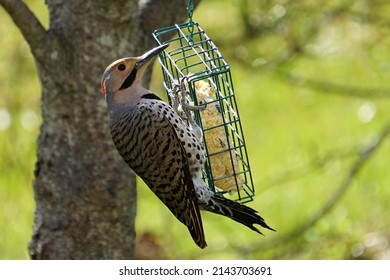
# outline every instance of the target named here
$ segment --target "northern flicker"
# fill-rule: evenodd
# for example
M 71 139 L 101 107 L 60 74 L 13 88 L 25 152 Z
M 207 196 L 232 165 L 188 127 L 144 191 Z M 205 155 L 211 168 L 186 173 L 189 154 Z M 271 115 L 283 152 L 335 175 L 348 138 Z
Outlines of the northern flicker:
M 207 247 L 205 238 L 200 210 L 205 210 L 228 217 L 244 225 L 257 232 L 261 233 L 254 225 L 259 225 L 265 228 L 272 230 L 258 214 L 256 210 L 215 194 L 205 183 L 202 178 L 200 172 L 205 160 L 205 150 L 201 141 L 188 124 L 179 116 L 175 110 L 150 91 L 142 86 L 142 78 L 148 65 L 158 53 L 164 50 L 169 44 L 165 44 L 157 47 L 138 57 L 131 57 L 119 59 L 108 66 L 104 72 L 101 82 L 102 92 L 106 100 L 109 114 L 112 139 L 119 153 L 128 165 L 149 187 L 159 199 L 163 202 L 179 221 L 186 225 L 195 243 L 201 248 Z

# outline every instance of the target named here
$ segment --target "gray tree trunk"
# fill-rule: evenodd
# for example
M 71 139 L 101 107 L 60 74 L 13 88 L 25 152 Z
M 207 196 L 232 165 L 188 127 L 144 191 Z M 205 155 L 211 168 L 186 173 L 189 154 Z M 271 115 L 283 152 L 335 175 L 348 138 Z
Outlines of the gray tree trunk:
M 111 1 L 97 0 L 46 0 L 50 15 L 50 28 L 46 30 L 21 0 L 0 0 L 0 5 L 9 13 L 29 44 L 35 59 L 42 85 L 42 109 L 43 121 L 38 142 L 38 152 L 35 173 L 34 190 L 36 205 L 33 234 L 29 247 L 29 252 L 32 259 L 130 259 L 134 257 L 135 237 L 134 221 L 136 210 L 136 198 L 135 177 L 119 156 L 112 143 L 108 127 L 108 119 L 105 102 L 100 92 L 100 78 L 106 66 L 119 57 L 138 55 L 155 46 L 150 32 L 156 28 L 174 24 L 185 20 L 187 1 L 171 0 L 167 1 L 153 0 L 146 1 L 124 0 Z

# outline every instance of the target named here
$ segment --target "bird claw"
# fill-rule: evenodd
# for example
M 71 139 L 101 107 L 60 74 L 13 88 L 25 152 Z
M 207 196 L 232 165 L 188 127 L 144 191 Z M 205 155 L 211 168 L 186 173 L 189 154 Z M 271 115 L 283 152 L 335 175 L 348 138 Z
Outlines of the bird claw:
M 183 110 L 197 111 L 201 111 L 205 109 L 206 109 L 207 105 L 208 104 L 202 104 L 195 106 L 197 105 L 182 104 Z
M 171 96 L 172 103 L 172 107 L 176 113 L 180 116 L 181 116 L 181 114 L 179 110 L 179 106 L 180 104 L 179 100 L 180 86 L 179 84 L 174 84 L 172 89 L 169 91 L 169 95 Z
M 183 117 L 182 114 L 184 112 L 186 120 L 191 121 L 192 117 L 190 112 L 188 111 L 199 111 L 204 110 L 207 106 L 207 104 L 191 105 L 189 103 L 187 96 L 191 96 L 189 92 L 186 88 L 186 81 L 185 81 L 188 77 L 185 76 L 181 77 L 179 82 L 175 82 L 169 94 L 172 98 L 172 106 L 173 108 L 176 112 L 177 113 Z M 179 107 L 180 106 L 183 112 L 180 112 Z
M 189 98 L 186 96 L 190 96 L 189 92 L 186 88 L 186 83 L 189 83 L 185 80 L 189 77 L 182 76 L 179 81 L 174 83 L 172 90 L 170 92 L 172 99 L 172 106 L 176 113 L 189 123 L 193 130 L 200 140 L 203 134 L 201 128 L 197 125 L 191 112 L 192 111 L 200 111 L 206 109 L 207 104 L 192 105 L 189 104 Z M 179 105 L 182 110 L 179 110 Z

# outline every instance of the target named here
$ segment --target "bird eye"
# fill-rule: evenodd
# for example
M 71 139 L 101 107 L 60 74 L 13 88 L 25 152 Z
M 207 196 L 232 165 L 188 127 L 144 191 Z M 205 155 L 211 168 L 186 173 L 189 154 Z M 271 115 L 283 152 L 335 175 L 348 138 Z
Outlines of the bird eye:
M 118 70 L 120 71 L 124 71 L 126 68 L 127 67 L 123 64 L 119 64 L 118 66 Z

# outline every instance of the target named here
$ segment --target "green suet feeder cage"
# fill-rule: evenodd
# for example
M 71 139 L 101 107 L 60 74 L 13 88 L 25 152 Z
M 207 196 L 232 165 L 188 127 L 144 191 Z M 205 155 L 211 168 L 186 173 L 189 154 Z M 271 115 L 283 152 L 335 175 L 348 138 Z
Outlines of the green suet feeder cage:
M 197 106 L 206 104 L 205 110 L 196 110 L 193 114 L 195 122 L 203 130 L 203 141 L 207 154 L 207 160 L 202 171 L 204 180 L 213 191 L 221 195 L 229 193 L 234 200 L 243 203 L 253 200 L 254 189 L 250 166 L 241 123 L 234 93 L 234 89 L 229 66 L 214 43 L 201 28 L 198 23 L 192 21 L 190 13 L 190 22 L 158 29 L 152 33 L 158 45 L 169 43 L 169 47 L 160 53 L 159 57 L 164 79 L 164 86 L 167 91 L 169 103 L 173 106 L 174 98 L 172 93 L 179 82 L 185 80 L 185 86 L 188 93 L 189 103 Z

